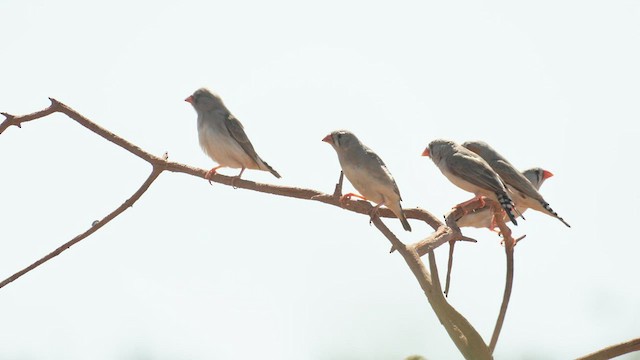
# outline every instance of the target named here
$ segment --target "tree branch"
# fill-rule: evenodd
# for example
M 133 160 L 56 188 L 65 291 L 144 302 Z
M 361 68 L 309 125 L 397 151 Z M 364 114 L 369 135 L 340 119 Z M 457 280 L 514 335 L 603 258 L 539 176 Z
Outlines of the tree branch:
M 499 205 L 492 201 L 489 205 L 493 213 L 493 217 L 503 237 L 506 257 L 506 278 L 503 299 L 489 347 L 492 354 L 495 349 L 506 315 L 507 308 L 509 303 L 513 285 L 514 273 L 514 249 L 516 242 L 513 238 L 511 231 L 504 221 L 503 211 Z
M 437 315 L 458 347 L 467 358 L 491 358 L 491 354 L 480 336 L 466 320 L 448 304 L 442 295 L 439 281 L 436 276 L 434 288 L 430 275 L 419 257 L 441 244 L 456 238 L 464 239 L 458 228 L 453 232 L 436 217 L 427 211 L 417 208 L 404 210 L 407 218 L 422 220 L 438 231 L 424 241 L 408 247 L 397 238 L 381 221 L 380 217 L 396 218 L 388 208 L 380 208 L 373 222 L 400 252 L 412 270 Z M 183 173 L 204 178 L 207 171 L 167 160 L 167 156 L 159 157 L 145 151 L 134 144 L 103 128 L 64 104 L 50 97 L 51 104 L 48 108 L 31 114 L 20 116 L 4 114 L 6 118 L 0 125 L 0 135 L 12 124 L 20 128 L 22 123 L 38 119 L 57 112 L 63 113 L 89 130 L 139 157 L 152 165 L 153 171 L 143 185 L 123 204 L 89 229 L 59 247 L 49 254 L 0 283 L 1 288 L 63 252 L 71 246 L 81 241 L 96 231 L 125 210 L 138 200 L 156 178 L 164 171 Z M 264 184 L 236 178 L 232 185 L 233 178 L 217 174 L 211 179 L 218 183 L 239 188 L 281 196 L 317 201 L 362 214 L 369 215 L 373 207 L 369 202 L 357 200 L 339 201 L 342 188 L 343 176 L 342 172 L 332 195 L 309 189 Z M 432 259 L 432 271 L 437 270 Z
M 101 220 L 93 223 L 91 227 L 84 232 L 78 235 L 69 241 L 63 244 L 53 251 L 30 265 L 14 274 L 1 282 L 0 283 L 0 288 L 5 286 L 46 262 L 59 255 L 72 246 L 86 238 L 101 228 L 134 204 L 146 191 L 154 181 L 155 181 L 162 171 L 162 169 L 154 168 L 149 176 L 136 192 L 122 204 L 117 208 L 106 216 Z
M 491 352 L 480 335 L 467 320 L 448 303 L 443 295 L 438 276 L 434 253 L 429 251 L 429 260 L 432 274 L 427 271 L 415 246 L 411 245 L 408 246 L 403 243 L 386 227 L 380 218 L 376 216 L 373 219 L 373 223 L 380 231 L 391 243 L 394 248 L 400 253 L 418 281 L 422 289 L 438 318 L 457 347 L 466 359 L 492 359 Z
M 640 338 L 636 338 L 619 344 L 613 345 L 595 352 L 576 359 L 577 360 L 606 360 L 614 358 L 619 356 L 625 354 L 636 351 L 640 351 Z
M 455 209 L 447 214 L 445 223 L 427 211 L 419 208 L 405 210 L 405 217 L 423 221 L 430 225 L 435 231 L 426 238 L 410 245 L 405 245 L 385 226 L 380 217 L 395 218 L 394 214 L 387 208 L 381 208 L 373 222 L 403 257 L 419 283 L 434 311 L 450 336 L 466 359 L 490 359 L 502 326 L 511 292 L 513 277 L 513 239 L 510 231 L 500 216 L 498 223 L 505 239 L 505 249 L 507 256 L 507 281 L 502 305 L 490 346 L 486 345 L 481 337 L 468 321 L 448 303 L 442 293 L 433 250 L 446 242 L 452 243 L 459 240 L 470 241 L 476 240 L 463 236 L 455 221 L 461 214 L 456 211 L 469 211 L 481 206 L 479 202 L 464 209 Z M 27 115 L 19 116 L 3 113 L 6 119 L 0 123 L 0 135 L 12 125 L 21 128 L 22 123 L 42 118 L 57 112 L 64 114 L 89 130 L 137 156 L 152 165 L 152 172 L 136 192 L 121 205 L 86 231 L 80 234 L 37 261 L 6 279 L 0 283 L 1 288 L 12 282 L 86 238 L 119 215 L 138 200 L 163 171 L 182 173 L 204 178 L 207 171 L 167 160 L 166 156 L 158 157 L 143 150 L 134 144 L 103 128 L 64 104 L 50 97 L 51 105 L 44 109 Z M 310 189 L 263 184 L 217 174 L 213 176 L 212 181 L 229 186 L 281 196 L 317 201 L 358 213 L 368 215 L 373 207 L 369 202 L 357 200 L 348 200 L 342 204 L 339 200 L 342 186 L 343 173 L 332 195 Z M 640 349 L 640 338 L 608 348 L 582 358 L 591 360 L 608 358 Z M 426 268 L 421 258 L 425 254 L 429 255 L 431 274 Z

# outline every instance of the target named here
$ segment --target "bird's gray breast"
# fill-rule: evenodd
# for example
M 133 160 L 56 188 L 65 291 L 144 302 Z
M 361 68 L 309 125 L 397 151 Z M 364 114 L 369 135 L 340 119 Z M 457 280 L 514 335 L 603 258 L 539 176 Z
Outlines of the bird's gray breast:
M 394 192 L 392 183 L 393 181 L 379 163 L 371 161 L 364 153 L 347 153 L 339 154 L 339 158 L 341 166 L 347 178 L 355 188 L 359 192 L 366 198 L 377 203 L 382 203 L 387 198 L 393 198 L 397 197 Z
M 224 122 L 225 120 L 223 114 L 213 113 L 205 113 L 198 116 L 198 121 L 197 125 L 199 142 L 204 152 L 216 162 L 220 165 L 235 168 L 248 167 L 252 162 L 244 150 L 230 134 Z

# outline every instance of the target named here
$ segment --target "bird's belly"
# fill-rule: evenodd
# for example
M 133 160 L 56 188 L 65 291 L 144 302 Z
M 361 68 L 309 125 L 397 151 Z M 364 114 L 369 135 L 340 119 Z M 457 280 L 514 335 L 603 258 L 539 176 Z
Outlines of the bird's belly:
M 490 210 L 486 209 L 479 209 L 479 210 L 472 212 L 466 214 L 459 219 L 457 221 L 458 226 L 461 227 L 490 228 L 492 220 L 492 214 Z
M 481 187 L 477 185 L 471 183 L 445 170 L 441 171 L 453 184 L 466 191 L 473 193 L 477 195 L 483 195 L 489 197 L 496 197 L 492 192 Z
M 217 163 L 222 166 L 234 168 L 255 168 L 255 164 L 238 143 L 234 139 L 229 136 L 222 135 L 214 130 L 207 127 L 199 128 L 199 142 L 204 152 Z
M 535 208 L 537 207 L 542 208 L 540 202 L 528 196 L 524 195 L 519 191 L 514 189 L 510 186 L 507 187 L 509 191 L 509 195 L 518 209 L 525 209 L 521 211 L 523 211 L 529 208 Z
M 365 171 L 359 168 L 347 167 L 343 169 L 345 175 L 349 181 L 360 194 L 369 200 L 377 204 L 384 203 L 386 194 L 389 198 L 388 189 L 373 178 Z

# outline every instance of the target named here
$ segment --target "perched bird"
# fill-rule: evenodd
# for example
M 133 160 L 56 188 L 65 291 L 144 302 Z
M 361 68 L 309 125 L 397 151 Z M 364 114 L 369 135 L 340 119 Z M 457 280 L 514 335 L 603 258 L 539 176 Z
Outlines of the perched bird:
M 231 114 L 218 95 L 205 88 L 200 88 L 184 100 L 191 104 L 197 113 L 197 126 L 199 142 L 204 152 L 219 165 L 208 171 L 205 177 L 211 184 L 211 178 L 220 167 L 241 168 L 240 173 L 234 179 L 239 179 L 246 168 L 267 171 L 280 179 L 280 174 L 275 170 L 257 154 L 248 138 L 240 121 Z
M 514 225 L 518 225 L 514 213 L 514 204 L 508 194 L 504 184 L 498 175 L 481 157 L 458 144 L 448 140 L 438 139 L 431 142 L 421 155 L 425 156 L 429 156 L 444 175 L 455 185 L 464 190 L 471 192 L 475 194 L 475 198 L 471 200 L 457 205 L 462 206 L 474 200 L 478 199 L 482 200 L 482 196 L 495 200 L 501 205 Z
M 519 171 L 514 168 L 512 164 L 485 142 L 479 141 L 468 141 L 463 144 L 463 146 L 477 154 L 485 160 L 490 165 L 506 184 L 516 205 L 539 211 L 556 218 L 568 227 L 571 226 L 552 209 L 535 187 Z
M 488 207 L 484 207 L 463 215 L 455 221 L 461 227 L 490 228 L 492 231 L 495 226 L 493 219 L 493 215 L 491 211 Z M 528 169 L 521 173 L 529 180 L 536 189 L 540 188 L 544 181 L 553 175 L 552 173 L 539 167 Z M 528 209 L 516 203 L 516 214 L 522 214 Z
M 321 140 L 330 144 L 336 151 L 342 170 L 347 178 L 362 196 L 351 193 L 342 196 L 341 201 L 352 196 L 357 197 L 377 203 L 370 215 L 374 216 L 380 206 L 385 205 L 399 218 L 406 232 L 412 230 L 406 218 L 400 203 L 402 199 L 397 184 L 384 163 L 379 156 L 366 146 L 351 132 L 344 130 L 336 130 Z

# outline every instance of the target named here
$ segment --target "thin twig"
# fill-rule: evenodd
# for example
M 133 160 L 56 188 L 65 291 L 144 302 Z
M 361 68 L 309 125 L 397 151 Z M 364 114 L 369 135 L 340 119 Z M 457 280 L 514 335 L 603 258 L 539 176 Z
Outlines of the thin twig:
M 578 358 L 575 360 L 606 360 L 610 359 L 632 352 L 636 351 L 640 351 L 640 338 L 636 338 L 622 343 L 610 346 L 590 354 Z
M 449 241 L 449 253 L 447 271 L 444 294 L 447 298 L 448 297 L 450 285 L 452 267 L 453 263 L 453 258 L 455 243 L 457 242 L 453 241 Z
M 514 272 L 514 249 L 516 242 L 512 236 L 511 231 L 504 221 L 503 215 L 503 211 L 498 204 L 492 202 L 490 206 L 493 212 L 494 220 L 500 230 L 503 237 L 506 257 L 506 278 L 503 299 L 492 337 L 489 346 L 491 353 L 494 352 L 505 318 L 513 286 Z
M 136 192 L 121 205 L 98 222 L 94 222 L 91 227 L 84 232 L 78 235 L 69 241 L 60 246 L 55 250 L 4 280 L 0 284 L 0 288 L 5 286 L 46 262 L 59 255 L 70 247 L 86 238 L 101 228 L 134 204 L 145 192 L 156 179 L 162 171 L 161 169 L 154 168 L 149 176 Z

